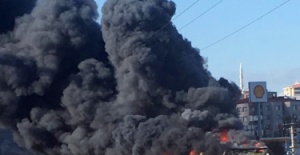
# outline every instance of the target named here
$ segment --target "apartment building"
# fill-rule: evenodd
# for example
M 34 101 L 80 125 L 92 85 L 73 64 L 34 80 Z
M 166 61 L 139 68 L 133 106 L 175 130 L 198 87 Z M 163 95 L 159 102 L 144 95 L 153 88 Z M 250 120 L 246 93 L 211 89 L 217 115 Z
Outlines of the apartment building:
M 277 95 L 273 93 L 269 93 L 268 103 L 260 103 L 260 116 L 258 113 L 258 103 L 249 103 L 249 98 L 245 98 L 241 99 L 237 106 L 238 112 L 239 110 L 240 118 L 244 125 L 244 130 L 249 132 L 254 136 L 258 136 L 258 121 L 259 115 L 261 119 L 261 135 L 264 137 L 275 137 L 282 136 L 283 132 L 282 127 L 283 123 L 283 119 L 287 116 L 291 116 L 295 118 L 300 118 L 300 101 L 293 98 L 283 97 L 277 97 Z
M 283 95 L 293 97 L 299 100 L 300 100 L 300 82 L 296 82 L 294 85 L 283 88 Z

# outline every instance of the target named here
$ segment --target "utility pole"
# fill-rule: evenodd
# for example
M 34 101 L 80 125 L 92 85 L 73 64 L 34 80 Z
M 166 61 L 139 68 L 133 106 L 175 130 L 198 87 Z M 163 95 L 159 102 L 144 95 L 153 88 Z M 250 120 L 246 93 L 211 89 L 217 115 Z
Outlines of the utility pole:
M 289 128 L 290 132 L 291 144 L 290 146 L 291 152 L 290 151 L 291 155 L 296 155 L 296 148 L 297 148 L 296 146 L 294 132 L 295 134 L 295 129 L 299 124 L 296 122 L 295 121 L 293 117 L 292 117 L 290 122 L 288 122 L 284 123 L 284 127 L 287 128 Z
M 257 103 L 257 107 L 258 111 L 257 109 L 258 123 L 258 137 L 260 141 L 262 137 L 262 129 L 261 114 L 261 106 L 260 108 L 261 104 L 260 102 Z
M 295 155 L 296 153 L 296 149 L 294 135 L 294 125 L 296 125 L 292 122 L 289 124 L 291 125 L 290 128 L 291 142 L 291 146 L 290 146 L 292 153 L 292 155 Z

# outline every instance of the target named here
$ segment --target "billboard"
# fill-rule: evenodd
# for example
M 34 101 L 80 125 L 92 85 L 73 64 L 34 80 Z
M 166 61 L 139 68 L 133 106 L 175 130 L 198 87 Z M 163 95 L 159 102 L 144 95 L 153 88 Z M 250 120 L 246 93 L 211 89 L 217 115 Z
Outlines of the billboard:
M 250 102 L 254 103 L 263 102 L 267 102 L 268 98 L 268 94 L 267 89 L 266 82 L 249 82 L 249 98 Z

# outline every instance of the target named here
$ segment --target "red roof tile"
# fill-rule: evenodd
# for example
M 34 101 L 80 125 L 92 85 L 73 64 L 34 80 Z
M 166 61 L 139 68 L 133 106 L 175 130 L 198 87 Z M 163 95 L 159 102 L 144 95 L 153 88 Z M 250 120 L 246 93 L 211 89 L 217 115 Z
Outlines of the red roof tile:
M 297 84 L 292 85 L 292 88 L 300 88 L 300 83 L 295 83 Z

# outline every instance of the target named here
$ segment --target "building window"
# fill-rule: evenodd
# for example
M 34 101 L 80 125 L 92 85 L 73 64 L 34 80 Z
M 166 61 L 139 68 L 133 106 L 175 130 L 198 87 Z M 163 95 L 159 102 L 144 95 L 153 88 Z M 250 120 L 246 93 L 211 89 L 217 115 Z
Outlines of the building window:
M 243 122 L 247 122 L 247 116 L 244 116 L 243 118 Z
M 270 115 L 266 115 L 266 119 L 269 120 L 270 120 L 271 116 L 270 118 Z
M 279 111 L 280 109 L 280 105 L 278 105 L 275 107 L 276 111 Z
M 255 112 L 255 107 L 251 107 L 251 112 Z
M 268 106 L 270 105 L 266 106 L 266 111 L 270 111 L 270 106 Z
M 239 107 L 237 107 L 237 111 L 240 112 L 241 112 L 241 108 Z
M 294 105 L 293 108 L 293 110 L 297 110 L 297 105 Z
M 247 112 L 247 107 L 243 107 L 243 112 Z
M 276 119 L 280 119 L 282 117 L 280 115 L 276 115 Z
M 271 125 L 269 124 L 268 124 L 264 127 L 267 129 L 271 129 Z

